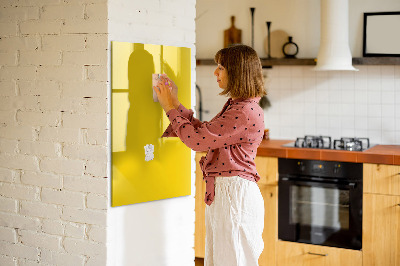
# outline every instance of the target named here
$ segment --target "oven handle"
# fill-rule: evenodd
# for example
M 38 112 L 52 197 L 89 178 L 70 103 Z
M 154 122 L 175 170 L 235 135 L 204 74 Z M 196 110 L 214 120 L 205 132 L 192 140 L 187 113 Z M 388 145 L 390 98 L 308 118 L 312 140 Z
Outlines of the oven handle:
M 298 185 L 303 185 L 314 186 L 316 185 L 320 187 L 335 187 L 349 189 L 353 189 L 357 186 L 355 182 L 340 182 L 324 181 L 306 180 L 297 178 L 281 177 L 280 180 L 286 182 L 290 182 L 291 184 Z

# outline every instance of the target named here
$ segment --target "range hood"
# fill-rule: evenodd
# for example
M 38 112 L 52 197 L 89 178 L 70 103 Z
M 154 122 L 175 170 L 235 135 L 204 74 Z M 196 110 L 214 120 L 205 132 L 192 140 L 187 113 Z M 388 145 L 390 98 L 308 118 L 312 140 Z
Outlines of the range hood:
M 319 71 L 342 70 L 359 71 L 352 66 L 352 57 L 349 46 L 349 15 L 348 0 L 321 0 L 321 34 L 319 51 L 317 59 L 317 64 L 314 70 Z

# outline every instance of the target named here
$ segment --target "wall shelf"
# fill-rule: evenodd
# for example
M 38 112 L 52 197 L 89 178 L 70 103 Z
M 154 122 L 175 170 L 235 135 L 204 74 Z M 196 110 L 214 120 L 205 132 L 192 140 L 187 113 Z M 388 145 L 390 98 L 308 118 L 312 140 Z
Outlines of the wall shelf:
M 270 59 L 264 58 L 260 58 L 261 60 L 262 66 L 267 68 L 278 65 L 316 65 L 316 59 L 312 58 L 274 58 Z M 353 58 L 352 61 L 353 65 L 400 65 L 400 57 L 363 57 L 359 58 Z M 213 59 L 196 59 L 196 65 L 216 65 Z

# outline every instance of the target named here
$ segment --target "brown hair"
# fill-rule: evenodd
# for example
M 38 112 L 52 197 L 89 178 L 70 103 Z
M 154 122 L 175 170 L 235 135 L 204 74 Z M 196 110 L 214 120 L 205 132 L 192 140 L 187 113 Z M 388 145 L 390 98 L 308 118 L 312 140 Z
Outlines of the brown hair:
M 255 50 L 248 46 L 244 45 L 234 45 L 227 48 L 223 48 L 217 52 L 214 59 L 216 63 L 222 65 L 227 70 L 228 76 L 228 83 L 227 88 L 222 91 L 219 95 L 227 95 L 233 98 L 244 98 L 261 97 L 266 95 L 263 78 L 261 62 Z

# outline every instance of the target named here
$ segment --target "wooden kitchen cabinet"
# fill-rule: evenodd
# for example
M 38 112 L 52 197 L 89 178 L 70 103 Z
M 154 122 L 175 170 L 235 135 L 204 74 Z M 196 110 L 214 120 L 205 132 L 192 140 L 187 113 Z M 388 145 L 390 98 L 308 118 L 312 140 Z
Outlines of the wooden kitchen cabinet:
M 277 266 L 348 266 L 362 266 L 362 253 L 361 251 L 346 249 L 322 246 L 291 242 L 283 241 L 277 241 Z
M 196 165 L 196 169 L 195 173 L 196 177 L 195 184 L 196 188 L 195 197 L 195 257 L 204 258 L 205 254 L 205 208 L 204 197 L 206 189 L 205 184 L 203 180 L 203 174 L 199 166 L 199 162 L 202 156 L 206 156 L 206 152 L 202 153 L 197 152 L 195 156 Z
M 264 218 L 264 228 L 263 233 L 264 249 L 259 259 L 259 266 L 267 266 L 276 265 L 276 247 L 278 230 L 277 225 L 278 221 L 277 217 L 278 209 L 278 186 L 259 185 L 260 190 L 262 194 L 264 201 L 264 207 L 265 211 Z
M 400 266 L 400 196 L 373 194 L 365 193 L 363 197 L 364 210 L 363 215 L 363 266 L 377 266 L 381 265 L 396 266 Z
M 400 266 L 400 166 L 393 165 L 373 164 L 364 164 L 363 169 L 364 182 L 363 187 L 364 192 L 363 197 L 363 265 L 368 266 L 383 265 Z
M 278 162 L 277 158 L 265 157 L 261 157 L 257 156 L 255 160 L 257 170 L 261 177 L 258 183 L 261 192 L 264 199 L 264 207 L 265 209 L 263 238 L 264 242 L 264 249 L 259 259 L 259 266 L 276 265 L 276 258 L 277 226 L 277 209 L 278 199 L 277 195 L 278 191 L 277 185 L 278 177 Z M 204 258 L 205 254 L 205 205 L 204 201 L 205 185 L 202 172 L 199 166 L 199 160 L 207 153 L 201 153 L 197 152 L 195 157 L 196 163 L 196 174 L 195 213 L 195 257 Z
M 395 165 L 373 164 L 369 164 L 365 163 L 363 166 L 363 193 L 373 193 L 389 195 L 400 195 L 400 166 Z

